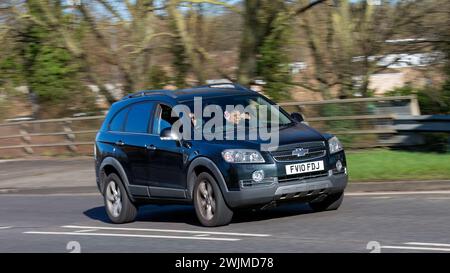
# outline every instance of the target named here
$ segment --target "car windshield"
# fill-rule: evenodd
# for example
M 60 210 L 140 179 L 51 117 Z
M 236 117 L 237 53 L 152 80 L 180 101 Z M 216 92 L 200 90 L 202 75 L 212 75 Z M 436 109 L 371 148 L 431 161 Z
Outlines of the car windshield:
M 258 95 L 248 95 L 244 96 L 223 97 L 202 99 L 202 109 L 203 117 L 200 118 L 192 114 L 191 117 L 195 126 L 200 126 L 209 120 L 216 117 L 217 113 L 221 115 L 223 126 L 234 126 L 239 125 L 264 127 L 285 126 L 292 124 L 291 120 L 284 112 L 280 111 L 277 105 L 273 104 L 262 96 Z M 194 101 L 188 104 L 191 109 L 192 113 L 194 113 Z M 204 113 L 212 113 L 206 115 Z

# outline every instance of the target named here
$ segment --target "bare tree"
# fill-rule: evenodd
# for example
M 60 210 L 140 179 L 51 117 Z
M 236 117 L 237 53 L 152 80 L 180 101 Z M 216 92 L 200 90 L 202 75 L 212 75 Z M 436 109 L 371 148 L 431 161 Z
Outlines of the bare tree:
M 244 0 L 244 22 L 238 76 L 238 80 L 243 83 L 247 83 L 257 76 L 257 60 L 260 53 L 261 47 L 267 39 L 275 38 L 281 34 L 284 30 L 290 26 L 296 17 L 304 13 L 314 7 L 326 1 L 324 0 L 309 1 L 309 4 L 302 1 L 294 1 L 294 3 L 289 3 L 292 1 L 276 0 L 269 1 L 267 0 Z
M 364 1 L 360 3 L 351 3 L 347 0 L 334 1 L 334 2 L 319 10 L 314 11 L 302 17 L 299 22 L 305 36 L 313 64 L 313 77 L 316 83 L 311 85 L 310 79 L 304 78 L 300 84 L 311 90 L 320 90 L 325 97 L 331 97 L 330 90 L 335 88 L 339 96 L 348 96 L 354 91 L 360 91 L 364 97 L 368 95 L 369 80 L 372 74 L 380 72 L 388 68 L 391 64 L 381 66 L 377 64 L 376 57 L 395 52 L 416 52 L 424 49 L 426 45 L 402 44 L 390 44 L 386 42 L 390 39 L 415 37 L 423 34 L 405 31 L 410 27 L 436 11 L 436 3 L 430 2 L 424 3 L 420 1 L 400 1 L 396 4 L 384 3 L 378 6 L 370 5 Z M 361 79 L 358 90 L 354 90 L 354 80 L 356 76 Z

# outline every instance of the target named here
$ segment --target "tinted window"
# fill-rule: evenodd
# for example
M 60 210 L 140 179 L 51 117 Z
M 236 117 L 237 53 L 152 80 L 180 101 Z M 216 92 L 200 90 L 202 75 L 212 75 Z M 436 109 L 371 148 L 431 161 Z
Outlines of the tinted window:
M 171 128 L 172 126 L 178 119 L 177 117 L 173 117 L 171 116 L 172 110 L 172 108 L 168 106 L 164 105 L 159 105 L 157 110 L 156 112 L 156 116 L 153 123 L 153 134 L 160 134 L 162 130 L 166 129 L 167 128 Z
M 150 118 L 153 104 L 150 102 L 146 102 L 144 103 L 140 103 L 132 105 L 130 110 L 128 114 L 127 121 L 125 127 L 125 132 L 142 133 L 148 133 L 148 129 L 149 123 Z
M 269 128 L 274 125 L 278 125 L 279 126 L 291 124 L 290 118 L 276 107 L 272 107 L 273 105 L 270 101 L 259 95 L 247 95 L 245 96 L 231 96 L 215 98 L 203 99 L 202 103 L 203 109 L 210 107 L 218 108 L 219 112 L 223 113 L 223 125 L 251 124 L 249 120 L 253 120 L 258 126 L 265 126 Z M 212 118 L 209 117 L 195 117 L 198 123 L 204 124 Z M 232 109 L 237 106 L 241 106 L 249 110 L 248 113 L 246 111 L 242 112 Z M 194 114 L 193 102 L 187 104 Z M 232 107 L 230 111 L 228 106 Z
M 125 108 L 118 112 L 113 118 L 109 126 L 109 130 L 112 131 L 123 131 L 123 128 L 126 117 L 129 109 L 127 108 Z

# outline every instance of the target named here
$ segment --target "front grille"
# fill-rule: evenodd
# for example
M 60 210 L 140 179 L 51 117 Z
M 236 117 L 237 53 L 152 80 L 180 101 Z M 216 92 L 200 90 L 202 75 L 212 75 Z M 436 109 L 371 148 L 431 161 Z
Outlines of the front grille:
M 298 181 L 309 179 L 324 177 L 328 176 L 328 171 L 318 171 L 320 172 L 308 173 L 298 174 L 286 176 L 282 176 L 278 178 L 278 182 L 281 183 L 293 182 Z
M 273 155 L 274 159 L 279 162 L 299 161 L 310 160 L 311 160 L 325 156 L 326 152 L 326 151 L 322 150 L 324 151 L 316 151 L 310 152 L 304 156 L 300 156 L 292 155 L 292 151 L 279 152 L 275 155 Z
M 310 142 L 293 144 L 285 145 L 281 146 L 277 149 L 270 152 L 274 159 L 278 162 L 288 162 L 297 161 L 295 162 L 302 161 L 311 160 L 323 157 L 326 155 L 326 144 L 322 141 L 315 142 Z M 300 156 L 293 154 L 294 151 L 299 148 L 303 149 L 308 151 L 305 154 Z

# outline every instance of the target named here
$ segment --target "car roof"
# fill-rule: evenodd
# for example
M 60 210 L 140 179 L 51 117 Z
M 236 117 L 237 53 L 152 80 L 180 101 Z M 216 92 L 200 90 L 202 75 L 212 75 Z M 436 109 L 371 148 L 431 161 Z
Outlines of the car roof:
M 149 97 L 157 99 L 164 98 L 174 100 L 178 102 L 189 101 L 199 96 L 205 98 L 228 96 L 232 96 L 250 94 L 255 94 L 256 92 L 237 84 L 213 84 L 211 85 L 201 86 L 193 88 L 186 89 L 170 90 L 146 90 L 140 91 L 136 93 L 125 96 L 122 100 L 126 100 L 134 98 L 143 97 Z
M 258 93 L 242 86 L 237 84 L 214 84 L 187 89 L 171 90 L 144 90 L 126 96 L 112 105 L 104 122 L 102 129 L 104 129 L 114 116 L 122 109 L 132 104 L 147 101 L 156 101 L 169 104 L 185 103 L 194 100 L 194 97 L 212 98 L 245 95 L 254 95 Z

